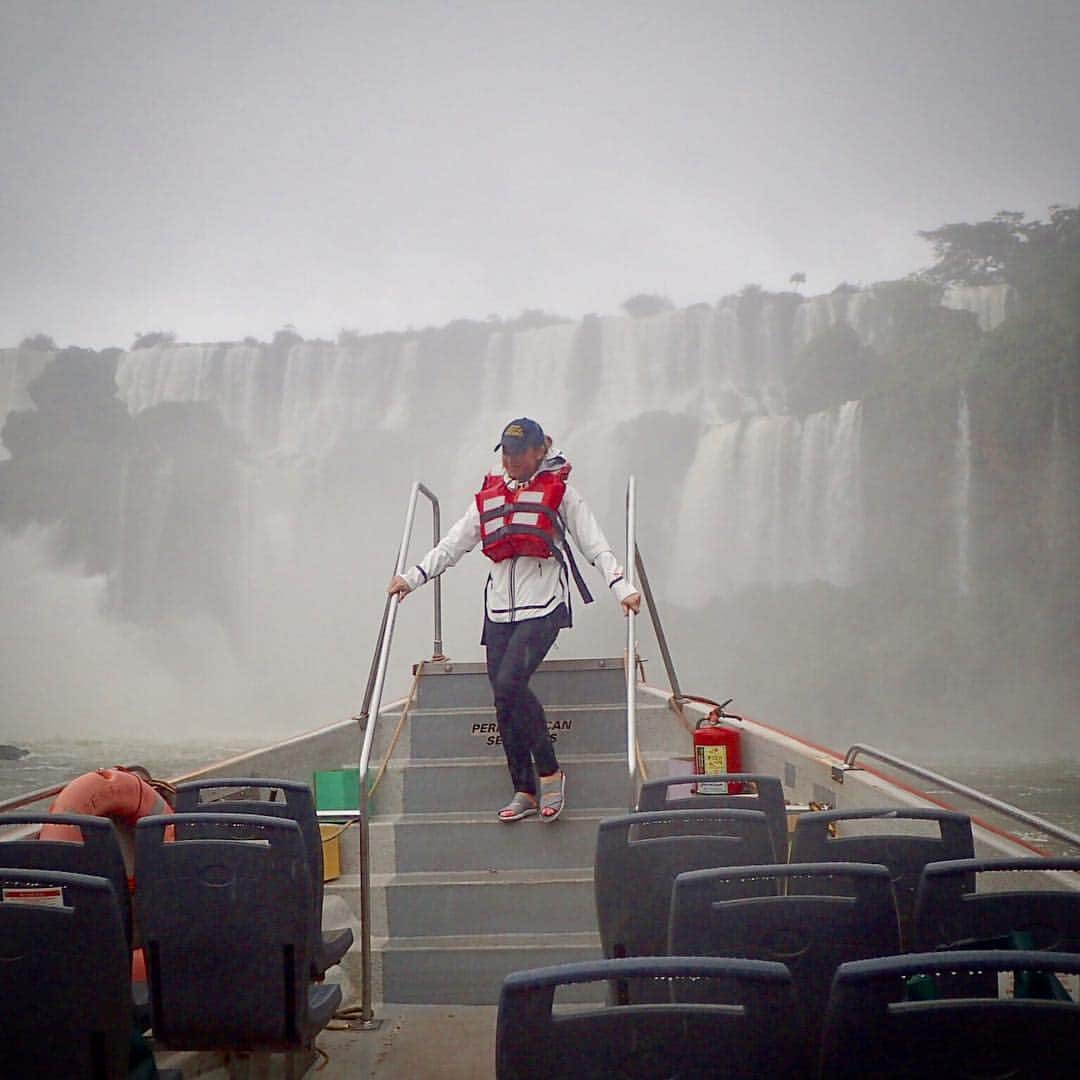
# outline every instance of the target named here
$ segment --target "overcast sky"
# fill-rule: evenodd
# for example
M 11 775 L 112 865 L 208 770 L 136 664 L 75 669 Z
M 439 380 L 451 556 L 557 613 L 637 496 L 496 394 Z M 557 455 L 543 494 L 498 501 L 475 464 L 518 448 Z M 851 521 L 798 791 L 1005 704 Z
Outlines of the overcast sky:
M 287 322 L 309 337 L 424 326 L 539 307 L 570 316 L 613 312 L 636 291 L 663 292 L 679 306 L 720 297 L 752 282 L 779 290 L 797 270 L 807 274 L 806 293 L 901 276 L 931 262 L 931 250 L 914 231 L 1016 209 L 1044 219 L 1050 203 L 1080 203 L 1080 2 L 1076 0 L 819 0 L 394 2 L 351 0 L 0 0 L 0 347 L 42 331 L 64 344 L 129 346 L 136 331 L 171 329 L 184 341 L 266 338 Z

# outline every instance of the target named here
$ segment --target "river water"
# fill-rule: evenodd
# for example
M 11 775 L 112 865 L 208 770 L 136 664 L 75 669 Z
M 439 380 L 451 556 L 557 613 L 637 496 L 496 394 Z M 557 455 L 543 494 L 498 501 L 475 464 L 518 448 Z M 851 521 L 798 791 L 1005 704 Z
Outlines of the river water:
M 23 793 L 58 784 L 84 772 L 118 764 L 140 764 L 156 777 L 170 779 L 261 745 L 261 740 L 240 738 L 215 740 L 200 738 L 182 742 L 142 739 L 107 739 L 19 741 L 19 747 L 30 752 L 16 760 L 0 760 L 0 801 Z M 1080 760 L 1059 760 L 1052 762 L 1017 762 L 973 763 L 969 761 L 944 761 L 927 763 L 932 769 L 1074 832 L 1080 833 Z M 1041 844 L 1045 840 L 1034 828 L 1012 826 L 1008 829 L 1023 839 Z M 945 791 L 938 793 L 945 802 L 954 802 Z M 932 785 L 915 782 L 915 786 L 933 791 Z M 975 807 L 958 807 L 983 817 Z M 1048 847 L 1065 850 L 1052 842 Z
M 143 765 L 155 778 L 170 779 L 259 745 L 258 741 L 193 739 L 183 743 L 125 738 L 72 740 L 50 739 L 39 741 L 20 739 L 17 746 L 30 752 L 15 760 L 0 760 L 0 801 L 20 794 L 63 783 L 70 778 L 95 769 L 117 765 Z

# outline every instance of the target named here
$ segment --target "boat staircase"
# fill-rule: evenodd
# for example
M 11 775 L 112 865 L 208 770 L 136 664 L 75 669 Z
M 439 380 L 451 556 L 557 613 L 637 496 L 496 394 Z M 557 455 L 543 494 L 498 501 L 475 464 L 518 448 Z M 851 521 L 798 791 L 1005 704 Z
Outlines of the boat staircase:
M 622 658 L 545 661 L 530 683 L 541 698 L 567 783 L 566 811 L 553 823 L 534 816 L 511 824 L 497 821 L 496 813 L 512 793 L 484 664 L 429 660 L 419 666 L 405 722 L 384 711 L 373 738 L 371 781 L 378 771 L 374 763 L 386 762 L 368 807 L 370 864 L 371 996 L 374 1001 L 410 1004 L 495 1004 L 505 975 L 510 971 L 602 957 L 592 888 L 597 826 L 604 817 L 627 812 L 630 795 L 626 743 L 626 675 Z M 649 775 L 667 774 L 672 745 L 689 744 L 680 720 L 663 705 L 640 705 L 639 758 Z M 356 839 L 345 845 L 344 877 L 327 885 L 327 892 L 345 896 L 355 912 L 360 910 Z M 361 978 L 357 947 L 345 960 L 351 978 Z

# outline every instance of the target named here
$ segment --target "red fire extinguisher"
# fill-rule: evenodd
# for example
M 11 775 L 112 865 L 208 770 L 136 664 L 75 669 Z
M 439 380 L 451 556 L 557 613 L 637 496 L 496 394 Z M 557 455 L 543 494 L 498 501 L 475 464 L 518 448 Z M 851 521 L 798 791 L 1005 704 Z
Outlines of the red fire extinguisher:
M 693 734 L 694 772 L 705 776 L 721 774 L 737 773 L 742 772 L 739 731 L 723 723 L 724 718 L 741 719 L 725 712 L 725 707 L 734 699 L 729 699 L 722 704 L 715 706 L 708 715 L 698 720 Z M 694 785 L 694 791 L 699 794 L 739 794 L 743 787 L 739 782 L 716 781 L 703 781 Z

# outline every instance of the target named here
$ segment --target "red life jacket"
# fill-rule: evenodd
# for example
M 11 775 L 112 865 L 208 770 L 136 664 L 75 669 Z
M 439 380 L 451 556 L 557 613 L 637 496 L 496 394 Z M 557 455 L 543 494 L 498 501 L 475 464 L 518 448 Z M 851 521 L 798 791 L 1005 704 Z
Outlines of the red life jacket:
M 480 515 L 482 552 L 496 562 L 518 556 L 539 558 L 562 557 L 555 543 L 563 535 L 563 527 L 558 515 L 558 508 L 563 498 L 570 467 L 568 463 L 557 470 L 540 472 L 527 484 L 511 491 L 503 475 L 488 475 L 475 498 Z

